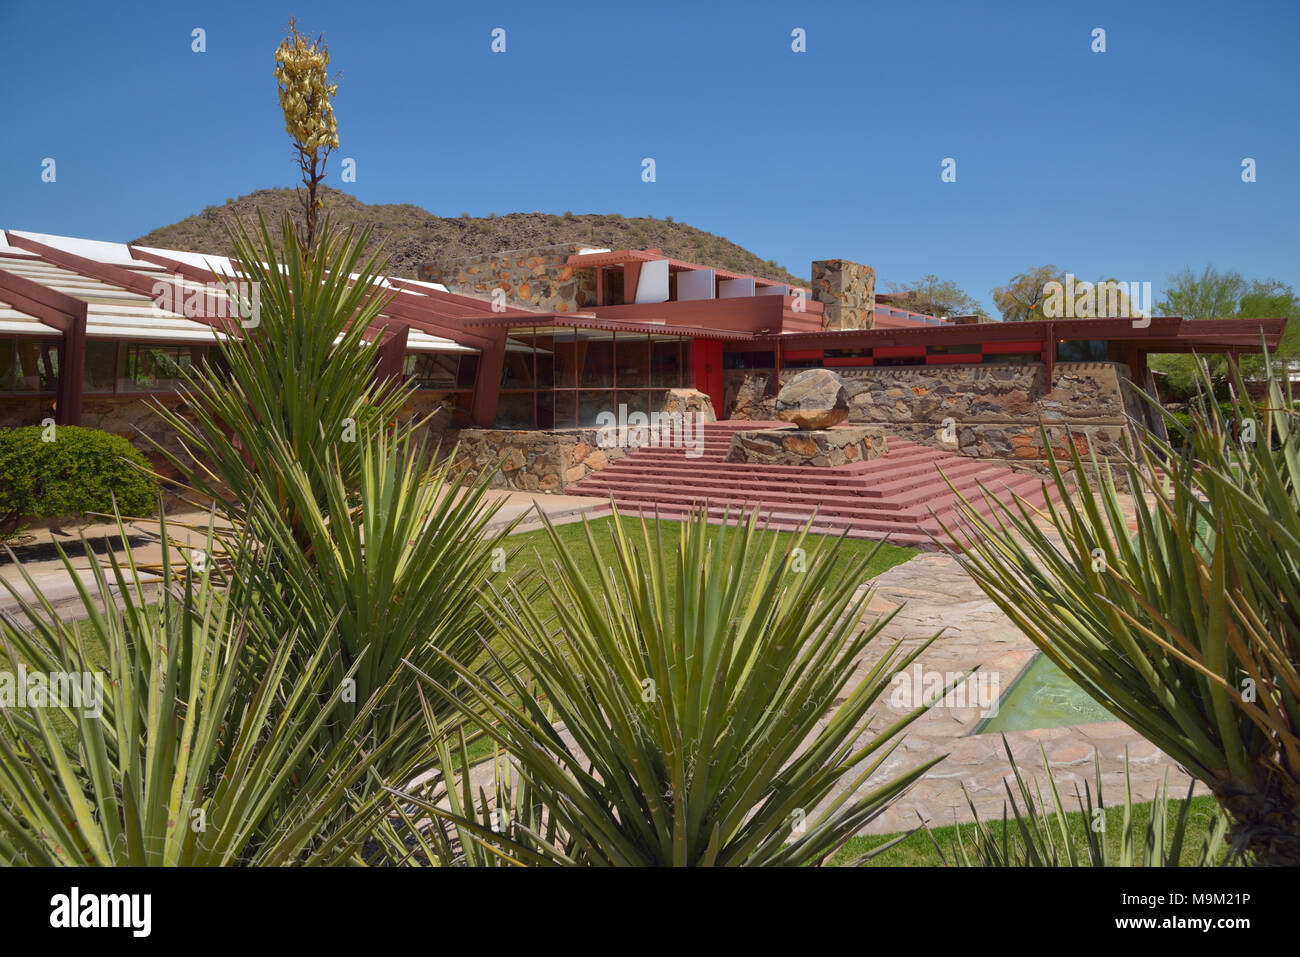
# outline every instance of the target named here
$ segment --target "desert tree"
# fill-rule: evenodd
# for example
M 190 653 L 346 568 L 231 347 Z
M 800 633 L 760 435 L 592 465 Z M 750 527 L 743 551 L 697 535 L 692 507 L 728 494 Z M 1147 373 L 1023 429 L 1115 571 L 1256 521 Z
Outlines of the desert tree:
M 991 291 L 995 304 L 1000 311 L 1004 321 L 1023 321 L 1043 318 L 1042 303 L 1047 296 L 1046 285 L 1054 281 L 1064 283 L 1065 274 L 1053 264 L 1031 268 L 1011 278 L 1005 286 L 997 287 Z

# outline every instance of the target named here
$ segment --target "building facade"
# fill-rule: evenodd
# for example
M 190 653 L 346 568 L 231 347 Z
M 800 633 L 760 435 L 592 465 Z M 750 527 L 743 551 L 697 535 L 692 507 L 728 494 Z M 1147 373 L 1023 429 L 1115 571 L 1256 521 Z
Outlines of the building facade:
M 1104 448 L 1118 442 L 1128 415 L 1144 415 L 1132 387 L 1154 392 L 1145 357 L 1152 352 L 1248 352 L 1278 345 L 1285 320 L 1186 321 L 1172 316 L 1015 323 L 974 323 L 907 312 L 876 292 L 872 268 L 844 260 L 814 261 L 810 286 L 801 287 L 671 258 L 656 249 L 614 251 L 566 244 L 421 265 L 418 279 L 387 279 L 391 299 L 369 332 L 380 341 L 379 376 L 401 376 L 415 383 L 411 412 L 434 413 L 433 428 L 554 432 L 592 428 L 603 411 L 659 411 L 677 389 L 706 394 L 717 418 L 772 418 L 775 394 L 788 373 L 817 366 L 836 370 L 850 387 L 850 422 L 882 425 L 921 442 L 954 424 L 962 451 L 981 458 L 1035 459 L 1043 455 L 1037 425 L 1095 436 Z M 0 427 L 55 422 L 89 425 L 137 438 L 137 429 L 166 441 L 142 398 L 177 403 L 180 371 L 203 358 L 221 336 L 241 334 L 239 310 L 212 286 L 234 269 L 221 257 L 16 231 L 0 232 Z

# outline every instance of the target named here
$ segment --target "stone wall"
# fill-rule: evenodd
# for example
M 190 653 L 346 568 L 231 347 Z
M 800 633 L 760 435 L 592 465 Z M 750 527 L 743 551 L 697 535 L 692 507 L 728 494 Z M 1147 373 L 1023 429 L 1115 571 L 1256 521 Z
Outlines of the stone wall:
M 168 478 L 176 478 L 179 473 L 147 439 L 152 439 L 160 444 L 170 453 L 182 458 L 187 457 L 184 449 L 173 431 L 154 410 L 153 404 L 161 404 L 171 411 L 184 414 L 188 408 L 183 396 L 177 393 L 163 393 L 146 397 L 138 396 L 83 395 L 81 426 L 98 429 L 124 437 L 139 449 L 157 472 Z
M 476 478 L 501 464 L 501 469 L 492 478 L 490 486 L 528 491 L 557 493 L 627 454 L 626 448 L 600 448 L 597 428 L 538 431 L 464 429 L 459 432 L 455 463 L 456 473 Z
M 845 260 L 837 259 L 811 262 L 813 296 L 824 305 L 824 327 L 828 329 L 865 329 L 873 327 L 875 304 L 875 273 L 872 267 Z
M 497 287 L 505 290 L 508 304 L 561 313 L 572 312 L 596 303 L 596 272 L 595 268 L 581 269 L 564 264 L 566 259 L 587 246 L 570 243 L 519 250 L 512 250 L 474 257 L 425 263 L 417 267 L 420 280 L 444 284 L 451 292 L 488 297 Z
M 1127 366 L 1112 362 L 1056 363 L 1051 388 L 1046 388 L 1044 364 L 893 366 L 835 369 L 844 382 L 850 403 L 849 424 L 883 425 L 891 435 L 980 458 L 1010 460 L 1028 466 L 1047 458 L 1039 428 L 1040 419 L 1048 428 L 1050 445 L 1064 454 L 1067 428 L 1082 451 L 1090 438 L 1099 456 L 1116 458 L 1128 427 Z M 733 370 L 724 381 L 729 418 L 772 419 L 775 415 L 772 370 Z M 945 441 L 944 419 L 952 419 L 956 443 Z
M 53 398 L 48 396 L 34 397 L 6 398 L 0 401 L 0 428 L 18 428 L 28 426 L 41 425 L 44 419 L 56 417 Z
M 741 431 L 732 435 L 726 461 L 753 464 L 824 467 L 834 467 L 881 457 L 887 449 L 885 433 L 882 428 L 841 426 L 836 428 L 813 430 L 784 429 Z
M 442 456 L 449 454 L 454 446 L 458 432 L 453 418 L 458 402 L 467 402 L 455 393 L 420 390 L 411 394 L 400 413 L 403 422 L 415 419 L 427 420 L 415 434 L 430 447 L 437 447 Z
M 724 417 L 729 419 L 774 420 L 778 418 L 775 405 L 778 388 L 775 383 L 774 370 L 733 370 L 724 370 Z

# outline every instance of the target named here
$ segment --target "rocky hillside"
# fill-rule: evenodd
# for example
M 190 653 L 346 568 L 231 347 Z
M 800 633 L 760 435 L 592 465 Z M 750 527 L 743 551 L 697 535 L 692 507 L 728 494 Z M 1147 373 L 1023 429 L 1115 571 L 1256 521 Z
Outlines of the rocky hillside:
M 373 226 L 373 239 L 390 259 L 389 274 L 414 277 L 417 263 L 442 258 L 453 258 L 563 242 L 582 242 L 605 248 L 661 248 L 667 256 L 805 286 L 809 282 L 723 238 L 671 219 L 627 218 L 620 215 L 519 213 L 478 217 L 441 218 L 410 204 L 365 204 L 345 192 L 326 188 L 323 195 L 324 209 L 337 224 Z M 133 241 L 138 244 L 191 251 L 223 253 L 229 252 L 224 227 L 236 217 L 255 224 L 258 210 L 274 225 L 287 210 L 300 221 L 302 212 L 294 189 L 261 190 L 205 209 L 198 214 L 155 230 Z

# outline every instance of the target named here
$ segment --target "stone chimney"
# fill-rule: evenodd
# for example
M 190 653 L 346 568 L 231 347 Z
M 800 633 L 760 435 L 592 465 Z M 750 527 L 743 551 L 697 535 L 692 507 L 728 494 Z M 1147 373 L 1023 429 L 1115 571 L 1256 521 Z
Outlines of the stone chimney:
M 813 296 L 824 305 L 824 329 L 868 329 L 874 326 L 875 292 L 875 273 L 872 267 L 840 259 L 811 262 Z

